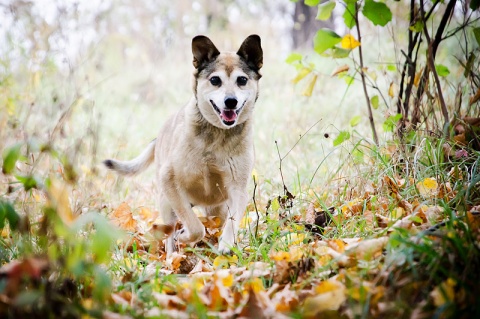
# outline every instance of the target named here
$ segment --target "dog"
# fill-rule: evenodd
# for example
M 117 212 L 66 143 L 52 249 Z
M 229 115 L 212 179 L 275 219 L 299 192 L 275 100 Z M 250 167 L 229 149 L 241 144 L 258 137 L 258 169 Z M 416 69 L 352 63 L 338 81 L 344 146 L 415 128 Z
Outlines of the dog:
M 158 211 L 165 224 L 163 228 L 168 236 L 165 242 L 167 257 L 175 251 L 177 239 L 180 243 L 193 244 L 201 240 L 205 235 L 205 227 L 191 208 L 195 206 L 204 207 L 207 216 L 218 217 L 223 228 L 219 241 L 218 251 L 223 254 L 229 253 L 236 243 L 236 238 L 241 220 L 248 202 L 247 185 L 250 179 L 254 164 L 253 119 L 254 109 L 259 93 L 260 70 L 263 64 L 263 53 L 260 36 L 251 34 L 243 42 L 237 52 L 220 52 L 208 37 L 200 35 L 192 38 L 192 46 L 194 73 L 193 96 L 188 104 L 167 120 L 156 139 L 152 141 L 138 157 L 129 161 L 109 159 L 102 162 L 110 169 L 124 175 L 135 175 L 155 161 L 158 204 Z M 181 221 L 183 227 L 175 231 L 177 221 Z

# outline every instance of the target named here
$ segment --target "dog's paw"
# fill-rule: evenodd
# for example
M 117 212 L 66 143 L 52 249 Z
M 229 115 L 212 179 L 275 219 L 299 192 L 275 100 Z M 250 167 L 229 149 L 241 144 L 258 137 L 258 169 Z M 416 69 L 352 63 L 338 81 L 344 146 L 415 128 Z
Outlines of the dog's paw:
M 231 250 L 231 245 L 228 245 L 224 242 L 220 242 L 218 249 L 219 254 L 222 255 L 232 255 L 233 253 L 232 248 Z
M 204 238 L 204 237 L 206 233 L 204 228 L 199 229 L 198 231 L 192 232 L 185 228 L 179 229 L 181 230 L 176 231 L 175 236 L 174 238 L 181 243 L 194 243 L 199 241 Z

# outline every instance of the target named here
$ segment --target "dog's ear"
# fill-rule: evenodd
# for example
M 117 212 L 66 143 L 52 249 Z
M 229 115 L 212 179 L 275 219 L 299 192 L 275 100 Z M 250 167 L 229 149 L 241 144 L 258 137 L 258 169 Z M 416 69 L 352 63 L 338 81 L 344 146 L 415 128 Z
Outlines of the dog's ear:
M 261 47 L 261 38 L 257 35 L 250 35 L 244 40 L 237 53 L 241 57 L 245 60 L 250 67 L 256 71 L 258 71 L 262 67 L 263 63 L 263 51 Z
M 208 37 L 200 35 L 193 38 L 192 42 L 193 64 L 196 69 L 198 69 L 203 65 L 214 60 L 220 53 L 213 43 Z

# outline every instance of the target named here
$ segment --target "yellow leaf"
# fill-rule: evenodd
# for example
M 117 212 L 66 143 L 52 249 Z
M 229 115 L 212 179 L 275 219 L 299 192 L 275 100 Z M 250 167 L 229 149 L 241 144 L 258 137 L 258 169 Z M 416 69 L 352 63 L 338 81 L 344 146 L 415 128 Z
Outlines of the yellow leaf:
M 398 219 L 404 216 L 405 214 L 405 209 L 401 207 L 396 207 L 396 208 L 392 210 L 391 214 L 391 218 L 396 219 Z
M 395 97 L 395 94 L 396 90 L 394 82 L 391 82 L 390 87 L 389 85 L 388 95 L 393 98 Z
M 340 66 L 335 69 L 332 73 L 331 75 L 332 77 L 344 72 L 347 72 L 349 70 L 349 66 L 345 64 L 345 65 Z
M 444 305 L 447 301 L 453 301 L 455 296 L 454 286 L 455 287 L 456 286 L 456 282 L 453 278 L 448 278 L 447 280 L 443 282 L 438 286 L 436 286 L 430 294 L 432 298 L 435 305 L 435 306 L 440 307 Z
M 214 268 L 227 268 L 231 265 L 236 265 L 238 262 L 238 257 L 235 255 L 231 256 L 227 256 L 221 255 L 215 258 L 213 262 Z
M 312 70 L 313 69 L 304 67 L 304 68 L 301 69 L 297 75 L 292 81 L 292 83 L 296 84 L 297 83 L 305 77 L 310 73 L 311 73 Z
M 279 251 L 270 254 L 270 258 L 274 260 L 275 261 L 282 261 L 280 260 L 290 261 L 291 259 L 290 253 L 285 251 Z
M 420 71 L 415 74 L 414 79 L 414 83 L 413 81 L 414 86 L 418 87 L 423 71 L 423 67 Z
M 422 196 L 434 196 L 437 194 L 438 190 L 438 185 L 437 181 L 433 178 L 426 178 L 422 181 L 417 183 L 416 185 L 419 192 Z
M 338 285 L 336 281 L 331 281 L 327 280 L 322 282 L 317 286 L 315 288 L 315 292 L 318 294 L 320 294 L 336 290 L 337 288 L 338 290 Z
M 341 283 L 333 279 L 330 279 L 319 284 L 315 289 L 317 295 L 312 297 L 308 297 L 305 301 L 303 307 L 303 316 L 310 318 L 320 318 L 319 314 L 325 311 L 330 310 L 335 311 L 339 309 L 342 304 L 346 301 L 346 290 L 345 286 Z
M 233 274 L 232 274 L 227 270 L 222 270 L 218 271 L 214 274 L 215 280 L 220 282 L 224 287 L 228 287 L 227 288 L 232 286 L 234 282 L 234 279 Z
M 255 293 L 258 293 L 265 290 L 263 283 L 263 282 L 260 278 L 256 277 L 246 283 L 243 290 L 246 291 L 250 290 L 247 288 L 251 288 Z
M 312 95 L 313 89 L 315 85 L 317 79 L 317 75 L 314 75 L 310 80 L 310 81 L 306 88 L 305 89 L 302 93 L 302 95 L 309 97 Z
M 69 191 L 67 185 L 64 184 L 57 180 L 52 178 L 51 180 L 51 184 L 48 190 L 49 202 L 49 206 L 52 206 L 54 208 L 61 219 L 65 224 L 70 225 L 75 218 L 73 215 L 70 205 L 69 198 Z
M 353 49 L 359 46 L 360 46 L 360 42 L 355 39 L 351 34 L 347 34 L 342 38 L 341 43 L 342 48 L 347 49 Z
M 281 239 L 289 245 L 297 245 L 302 244 L 305 238 L 305 234 L 293 233 L 291 233 Z

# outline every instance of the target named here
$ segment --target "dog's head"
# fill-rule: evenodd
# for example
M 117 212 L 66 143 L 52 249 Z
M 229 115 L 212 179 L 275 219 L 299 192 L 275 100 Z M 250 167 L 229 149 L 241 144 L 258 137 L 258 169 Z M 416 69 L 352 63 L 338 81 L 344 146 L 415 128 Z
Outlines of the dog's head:
M 202 115 L 208 122 L 217 127 L 227 129 L 244 122 L 251 116 L 258 93 L 258 81 L 261 76 L 259 71 L 263 63 L 263 54 L 260 37 L 256 35 L 249 35 L 244 41 L 237 52 L 224 52 L 220 53 L 210 39 L 204 36 L 198 36 L 192 39 L 193 64 L 196 69 L 195 76 L 195 93 L 199 109 Z

